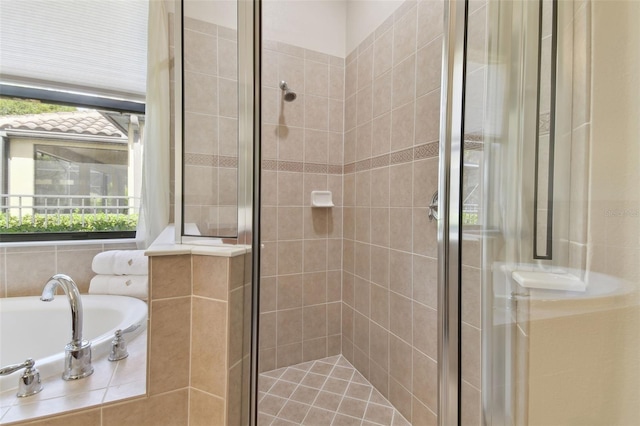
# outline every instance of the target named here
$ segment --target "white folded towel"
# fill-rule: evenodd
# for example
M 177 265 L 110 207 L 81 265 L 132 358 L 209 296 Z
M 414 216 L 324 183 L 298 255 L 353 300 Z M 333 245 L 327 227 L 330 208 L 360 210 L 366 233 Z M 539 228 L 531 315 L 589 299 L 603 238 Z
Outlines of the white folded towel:
M 96 255 L 92 262 L 92 269 L 96 274 L 105 275 L 148 275 L 148 259 L 144 254 L 144 250 L 113 250 L 103 252 Z
M 111 275 L 97 275 L 91 279 L 88 292 L 90 294 L 98 294 L 121 295 L 135 297 L 146 301 L 148 297 L 148 277 L 140 275 L 123 276 Z

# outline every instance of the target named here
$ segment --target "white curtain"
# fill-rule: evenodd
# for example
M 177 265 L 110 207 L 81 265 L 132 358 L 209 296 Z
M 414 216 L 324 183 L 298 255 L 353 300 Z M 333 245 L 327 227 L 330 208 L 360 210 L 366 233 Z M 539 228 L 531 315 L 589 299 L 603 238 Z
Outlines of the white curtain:
M 168 15 L 164 0 L 149 0 L 147 71 L 146 112 L 143 140 L 143 159 L 140 215 L 136 239 L 139 248 L 147 248 L 169 223 L 170 194 L 170 72 Z

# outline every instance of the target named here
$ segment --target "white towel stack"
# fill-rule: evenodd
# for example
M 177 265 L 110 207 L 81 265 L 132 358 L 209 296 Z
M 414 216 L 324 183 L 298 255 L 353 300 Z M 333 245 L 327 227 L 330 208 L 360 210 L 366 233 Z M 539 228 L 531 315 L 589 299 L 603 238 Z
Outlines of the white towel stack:
M 148 259 L 144 254 L 144 250 L 115 250 L 100 253 L 94 257 L 92 264 L 92 269 L 97 275 L 90 281 L 89 294 L 100 294 L 123 295 L 134 297 L 146 300 L 148 296 Z

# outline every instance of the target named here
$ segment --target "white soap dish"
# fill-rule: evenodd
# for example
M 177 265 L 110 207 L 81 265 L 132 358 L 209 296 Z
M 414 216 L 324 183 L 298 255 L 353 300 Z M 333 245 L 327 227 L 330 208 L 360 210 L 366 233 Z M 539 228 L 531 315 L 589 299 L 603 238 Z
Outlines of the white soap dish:
M 332 201 L 332 195 L 331 191 L 312 191 L 311 196 L 311 207 L 317 207 L 324 208 L 333 207 L 334 205 Z

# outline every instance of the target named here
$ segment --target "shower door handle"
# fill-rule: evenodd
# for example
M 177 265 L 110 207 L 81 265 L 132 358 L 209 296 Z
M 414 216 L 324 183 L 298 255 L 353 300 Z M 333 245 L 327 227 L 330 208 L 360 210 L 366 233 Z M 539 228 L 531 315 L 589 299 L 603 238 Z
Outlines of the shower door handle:
M 438 213 L 438 191 L 436 191 L 433 195 L 431 201 L 429 205 L 429 209 L 428 216 L 430 221 L 436 220 L 436 222 L 439 218 Z

